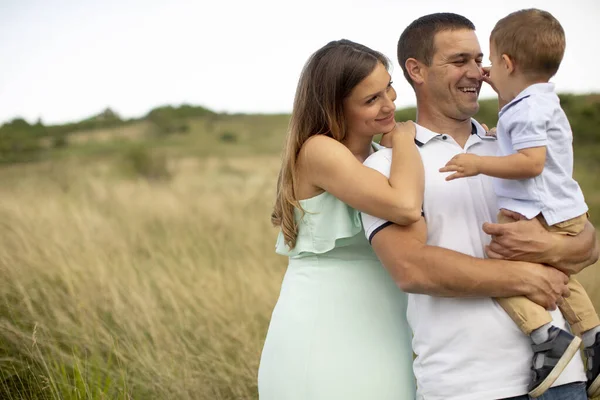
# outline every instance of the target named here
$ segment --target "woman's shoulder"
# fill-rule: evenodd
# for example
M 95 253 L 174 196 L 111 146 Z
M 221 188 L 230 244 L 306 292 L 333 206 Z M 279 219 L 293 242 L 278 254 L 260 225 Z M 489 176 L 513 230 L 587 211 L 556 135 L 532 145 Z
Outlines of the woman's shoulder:
M 344 145 L 338 141 L 326 135 L 320 134 L 318 135 L 314 135 L 308 138 L 303 144 L 299 152 L 299 161 L 303 160 L 303 159 L 309 162 L 314 159 L 324 157 L 328 159 L 335 153 L 350 153 L 350 150 Z
M 283 243 L 283 237 L 280 233 L 276 247 L 276 252 L 283 255 L 296 256 L 305 253 L 321 254 L 333 249 L 339 240 L 353 237 L 362 231 L 362 225 L 359 212 L 327 192 L 323 192 L 315 196 L 299 201 L 304 211 L 296 209 L 295 214 L 298 224 L 298 234 L 295 248 L 291 249 Z

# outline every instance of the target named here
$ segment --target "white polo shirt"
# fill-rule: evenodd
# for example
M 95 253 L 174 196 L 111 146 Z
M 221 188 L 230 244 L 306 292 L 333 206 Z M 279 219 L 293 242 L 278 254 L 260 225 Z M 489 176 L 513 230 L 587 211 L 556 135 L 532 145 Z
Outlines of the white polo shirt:
M 429 400 L 474 400 L 499 399 L 527 394 L 532 356 L 530 341 L 497 303 L 490 298 L 452 298 L 415 294 L 409 294 L 407 317 L 413 332 L 413 349 L 417 356 L 414 362 L 414 372 L 417 379 L 417 398 Z M 473 132 L 463 149 L 448 135 L 436 133 L 417 125 L 416 140 L 425 168 L 425 188 L 423 210 L 427 225 L 429 245 L 442 247 L 480 258 L 484 258 L 484 247 L 491 239 L 481 229 L 483 222 L 494 222 L 498 211 L 491 178 L 484 175 L 445 181 L 447 174 L 438 172 L 453 156 L 464 152 L 482 155 L 494 155 L 498 152 L 495 138 L 485 136 L 485 130 L 473 119 Z M 554 385 L 586 380 L 581 355 L 576 355 Z M 389 178 L 392 155 L 392 149 L 382 149 L 373 154 L 364 162 Z M 370 239 L 391 222 L 363 214 L 362 218 L 366 235 Z M 568 329 L 566 322 L 559 311 L 553 311 L 555 325 Z

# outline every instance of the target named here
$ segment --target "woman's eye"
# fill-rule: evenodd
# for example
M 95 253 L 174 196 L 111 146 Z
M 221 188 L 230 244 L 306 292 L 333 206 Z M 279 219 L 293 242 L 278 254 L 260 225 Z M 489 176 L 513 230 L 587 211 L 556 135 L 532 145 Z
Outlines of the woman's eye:
M 367 104 L 371 104 L 372 103 L 376 100 L 378 96 L 374 96 L 374 97 L 368 100 L 367 103 Z

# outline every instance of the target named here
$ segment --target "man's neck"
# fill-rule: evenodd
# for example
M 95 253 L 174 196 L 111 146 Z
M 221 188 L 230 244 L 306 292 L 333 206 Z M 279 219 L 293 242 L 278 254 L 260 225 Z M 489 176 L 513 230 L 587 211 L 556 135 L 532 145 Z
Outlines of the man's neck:
M 437 133 L 442 133 L 451 136 L 463 149 L 471 134 L 472 128 L 471 119 L 461 120 L 453 119 L 423 107 L 418 107 L 417 112 L 417 123 L 425 128 Z

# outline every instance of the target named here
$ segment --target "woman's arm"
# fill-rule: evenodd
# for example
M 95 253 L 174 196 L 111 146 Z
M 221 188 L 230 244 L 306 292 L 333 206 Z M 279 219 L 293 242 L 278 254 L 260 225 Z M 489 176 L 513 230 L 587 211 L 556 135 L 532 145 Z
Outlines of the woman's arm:
M 570 294 L 567 287 L 568 277 L 556 269 L 533 263 L 498 260 L 480 259 L 447 249 L 426 244 L 426 225 L 423 218 L 417 223 L 404 227 L 392 224 L 377 232 L 372 239 L 372 245 L 378 257 L 401 289 L 407 292 L 452 297 L 508 297 L 518 295 L 524 295 L 547 309 L 555 309 L 557 300 L 561 297 L 566 297 Z
M 355 209 L 403 225 L 407 225 L 419 220 L 423 201 L 424 181 L 423 165 L 418 151 L 414 143 L 414 124 L 410 122 L 397 128 L 398 132 L 393 133 L 392 163 L 389 179 L 378 172 L 363 165 L 346 146 L 335 140 L 323 135 L 314 136 L 304 144 L 299 156 L 299 169 L 303 180 L 330 193 Z

